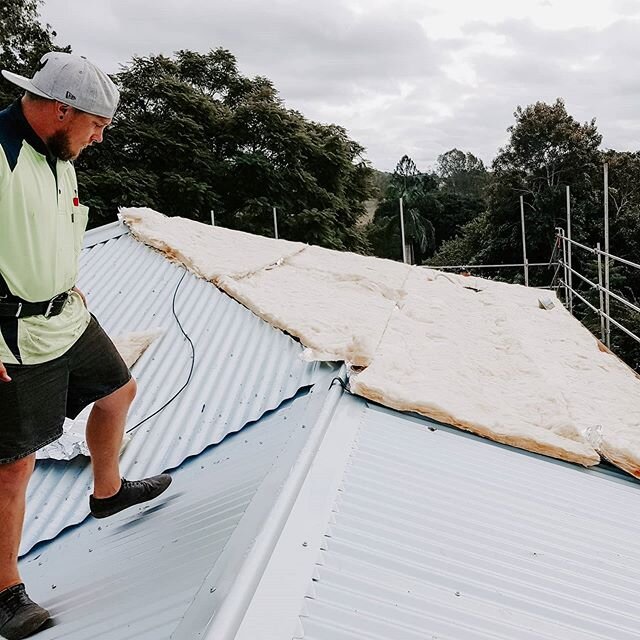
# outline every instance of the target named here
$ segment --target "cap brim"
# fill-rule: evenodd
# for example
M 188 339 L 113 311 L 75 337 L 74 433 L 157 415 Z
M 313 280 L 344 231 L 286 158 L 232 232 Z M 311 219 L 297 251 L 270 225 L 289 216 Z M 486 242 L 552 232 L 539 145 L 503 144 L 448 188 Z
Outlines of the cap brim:
M 6 70 L 2 70 L 2 75 L 5 79 L 23 89 L 41 97 L 51 99 L 51 97 L 35 87 L 32 83 L 31 80 L 25 77 Z

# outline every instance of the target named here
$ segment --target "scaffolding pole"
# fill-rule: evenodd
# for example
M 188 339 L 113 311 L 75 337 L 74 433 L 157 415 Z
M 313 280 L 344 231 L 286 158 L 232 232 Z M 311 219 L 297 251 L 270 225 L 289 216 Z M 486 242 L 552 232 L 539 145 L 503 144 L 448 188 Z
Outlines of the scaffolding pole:
M 567 237 L 568 241 L 567 248 L 567 257 L 569 269 L 568 275 L 569 293 L 569 299 L 568 304 L 570 313 L 573 314 L 573 298 L 572 275 L 572 265 L 571 222 L 570 188 L 567 184 L 566 191 L 567 224 Z
M 523 259 L 524 270 L 525 286 L 529 285 L 528 265 L 526 251 L 526 233 L 525 229 L 524 206 L 524 202 L 522 194 L 520 197 L 521 225 L 522 227 L 522 237 Z
M 404 222 L 403 201 L 403 197 L 400 197 L 399 201 L 400 215 L 401 235 L 402 249 L 403 263 L 407 263 L 406 257 L 405 234 Z
M 565 234 L 563 229 L 559 229 L 559 232 L 562 244 L 562 263 L 564 271 L 564 283 L 565 301 L 565 305 L 569 304 L 568 303 L 568 270 L 566 249 L 566 245 Z
M 600 244 L 598 241 L 597 246 L 598 282 L 599 300 L 600 330 L 601 328 L 601 339 L 604 344 L 605 340 L 605 328 L 604 305 L 604 299 L 602 285 L 603 285 L 602 268 L 602 257 L 600 251 Z
M 610 267 L 609 254 L 609 202 L 608 169 L 608 163 L 604 163 L 604 229 L 605 255 L 604 268 L 605 306 L 606 320 L 605 324 L 606 332 L 606 346 L 610 348 L 611 335 L 610 328 L 610 300 L 609 296 L 610 278 L 609 265 Z

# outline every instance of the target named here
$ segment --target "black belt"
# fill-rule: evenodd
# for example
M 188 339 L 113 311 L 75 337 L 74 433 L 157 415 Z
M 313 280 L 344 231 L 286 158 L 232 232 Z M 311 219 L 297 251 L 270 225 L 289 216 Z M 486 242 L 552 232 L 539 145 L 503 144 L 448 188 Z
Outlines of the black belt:
M 64 292 L 49 300 L 41 302 L 31 302 L 12 296 L 0 296 L 0 317 L 6 317 L 21 318 L 33 316 L 42 315 L 46 318 L 53 316 L 59 315 L 62 311 L 69 297 L 68 292 Z

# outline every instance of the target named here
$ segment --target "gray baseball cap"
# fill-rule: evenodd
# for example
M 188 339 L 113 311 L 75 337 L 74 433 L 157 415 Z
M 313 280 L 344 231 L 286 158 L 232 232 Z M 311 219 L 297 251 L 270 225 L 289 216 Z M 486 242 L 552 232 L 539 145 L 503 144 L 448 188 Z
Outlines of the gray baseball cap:
M 32 79 L 4 70 L 1 74 L 10 82 L 36 95 L 61 102 L 85 112 L 111 119 L 116 111 L 119 99 L 119 91 L 109 77 L 84 57 L 60 52 L 50 52 L 43 56 Z

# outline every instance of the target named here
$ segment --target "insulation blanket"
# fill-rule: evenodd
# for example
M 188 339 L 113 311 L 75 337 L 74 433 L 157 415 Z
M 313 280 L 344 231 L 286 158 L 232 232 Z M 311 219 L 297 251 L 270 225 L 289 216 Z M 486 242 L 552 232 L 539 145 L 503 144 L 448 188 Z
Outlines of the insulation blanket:
M 301 339 L 308 359 L 343 360 L 355 367 L 350 383 L 353 392 L 390 407 L 419 413 L 506 444 L 588 466 L 598 463 L 601 455 L 640 478 L 640 379 L 615 356 L 601 349 L 595 337 L 565 310 L 554 294 L 526 287 L 449 274 L 380 259 L 265 238 L 162 215 L 147 209 L 124 209 L 120 215 L 138 239 L 157 248 L 214 283 L 271 324 Z M 555 305 L 553 309 L 542 309 L 538 299 L 550 296 Z

